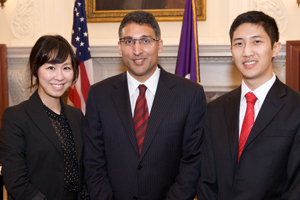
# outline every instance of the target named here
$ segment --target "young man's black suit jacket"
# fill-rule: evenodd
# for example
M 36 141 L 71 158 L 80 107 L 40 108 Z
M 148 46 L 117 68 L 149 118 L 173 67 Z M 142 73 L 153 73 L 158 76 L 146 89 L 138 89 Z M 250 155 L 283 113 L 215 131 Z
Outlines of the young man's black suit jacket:
M 193 82 L 165 71 L 161 68 L 159 80 L 147 127 L 141 155 L 139 155 L 138 151 L 128 90 L 126 72 L 110 78 L 91 86 L 88 96 L 83 138 L 85 145 L 83 162 L 85 171 L 85 178 L 91 199 L 115 199 L 119 200 L 130 199 L 147 200 L 178 199 L 185 200 L 194 198 L 200 173 L 202 130 L 203 118 L 206 106 L 205 96 L 202 86 Z
M 246 143 L 238 164 L 239 111 L 241 94 L 240 87 L 208 104 L 204 125 L 203 159 L 201 169 L 201 176 L 198 187 L 198 199 L 203 200 L 285 200 L 295 200 L 300 199 L 300 94 L 284 84 L 277 79 L 269 91 L 259 112 Z
M 16 106 L 7 108 L 4 113 L 2 119 L 2 125 L 0 133 L 0 162 L 3 166 L 2 171 L 5 186 L 9 193 L 8 199 L 23 200 L 43 200 L 45 196 L 49 200 L 62 200 L 62 195 L 64 187 L 64 180 L 65 168 L 63 158 L 63 153 L 62 146 L 57 135 L 45 110 L 42 102 L 36 90 L 35 93 L 26 101 Z M 76 156 L 78 162 L 79 176 L 81 183 L 82 171 L 82 153 L 83 149 L 82 134 L 82 127 L 83 115 L 79 109 L 63 104 L 62 105 L 66 116 L 70 125 L 74 139 L 75 144 Z

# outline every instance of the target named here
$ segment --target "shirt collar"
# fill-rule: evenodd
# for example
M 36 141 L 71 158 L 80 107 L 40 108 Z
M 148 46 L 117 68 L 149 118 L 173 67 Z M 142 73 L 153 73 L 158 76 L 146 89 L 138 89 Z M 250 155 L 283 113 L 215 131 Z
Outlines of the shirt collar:
M 263 103 L 266 96 L 272 86 L 276 80 L 276 77 L 273 71 L 273 75 L 271 79 L 253 91 L 251 91 L 247 85 L 245 84 L 244 80 L 242 80 L 241 93 L 241 103 L 242 105 L 242 101 L 245 97 L 245 94 L 249 93 L 247 92 L 253 92 L 257 98 L 261 103 Z
M 142 83 L 138 81 L 129 74 L 128 69 L 127 72 L 127 77 L 129 93 L 130 96 L 133 95 L 133 94 L 140 84 L 144 84 L 150 92 L 154 95 L 156 91 L 159 78 L 160 74 L 160 69 L 158 66 L 152 76 L 143 83 Z

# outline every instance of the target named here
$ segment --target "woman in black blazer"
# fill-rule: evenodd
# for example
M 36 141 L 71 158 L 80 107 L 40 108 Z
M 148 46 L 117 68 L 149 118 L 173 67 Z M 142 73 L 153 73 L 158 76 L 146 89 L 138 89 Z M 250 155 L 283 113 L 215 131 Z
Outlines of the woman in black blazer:
M 36 90 L 29 99 L 20 104 L 6 109 L 2 118 L 2 125 L 0 135 L 0 162 L 2 165 L 2 173 L 9 200 L 74 200 L 80 199 L 82 188 L 82 152 L 83 146 L 81 133 L 83 114 L 79 109 L 67 105 L 62 102 L 61 97 L 70 86 L 75 83 L 79 72 L 78 65 L 78 61 L 70 45 L 63 37 L 47 35 L 39 38 L 31 51 L 29 61 L 31 89 L 37 86 Z

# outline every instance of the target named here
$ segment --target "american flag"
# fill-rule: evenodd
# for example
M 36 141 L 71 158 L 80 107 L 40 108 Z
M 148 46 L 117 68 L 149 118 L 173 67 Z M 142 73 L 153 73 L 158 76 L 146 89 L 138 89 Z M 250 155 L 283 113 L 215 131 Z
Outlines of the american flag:
M 89 88 L 92 83 L 94 82 L 93 77 L 93 69 L 90 51 L 88 39 L 88 35 L 86 18 L 85 5 L 85 0 L 76 0 L 74 8 L 73 26 L 72 35 L 72 45 L 75 51 L 80 63 L 80 71 L 78 79 L 75 85 L 69 88 L 68 95 L 69 104 L 73 105 L 81 110 L 85 115 L 85 106 Z

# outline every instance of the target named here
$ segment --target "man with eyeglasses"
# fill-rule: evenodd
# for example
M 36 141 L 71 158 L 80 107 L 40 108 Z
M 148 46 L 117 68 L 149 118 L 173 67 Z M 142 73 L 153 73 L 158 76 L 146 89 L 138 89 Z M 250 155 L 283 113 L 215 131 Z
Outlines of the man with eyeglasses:
M 191 81 L 165 71 L 158 63 L 158 55 L 163 49 L 163 43 L 161 39 L 159 26 L 152 14 L 142 11 L 135 11 L 126 15 L 119 26 L 119 52 L 128 70 L 123 73 L 92 85 L 88 95 L 83 135 L 85 146 L 84 157 L 85 179 L 91 199 L 104 200 L 116 199 L 127 200 L 131 199 L 140 200 L 157 200 L 170 199 L 191 200 L 195 197 L 197 181 L 200 175 L 201 149 L 203 116 L 206 106 L 206 102 L 202 86 Z

